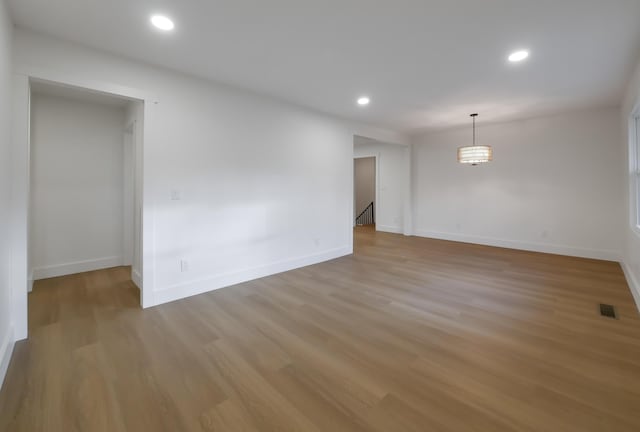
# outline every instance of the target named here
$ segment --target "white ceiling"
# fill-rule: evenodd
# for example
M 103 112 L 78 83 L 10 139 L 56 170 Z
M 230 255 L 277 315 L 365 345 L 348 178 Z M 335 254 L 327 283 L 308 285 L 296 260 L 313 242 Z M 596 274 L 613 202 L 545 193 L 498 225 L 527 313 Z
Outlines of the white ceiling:
M 480 112 L 479 121 L 500 121 L 588 107 L 619 105 L 624 87 L 640 52 L 640 0 L 234 0 L 55 0 L 8 0 L 17 25 L 126 56 L 254 90 L 329 113 L 404 131 L 468 124 L 468 113 Z M 148 17 L 157 11 L 173 17 L 177 29 L 171 34 L 162 34 L 149 26 Z M 525 63 L 514 65 L 505 61 L 510 50 L 528 47 L 532 56 Z M 355 105 L 356 98 L 364 93 L 372 97 L 372 104 L 364 109 Z

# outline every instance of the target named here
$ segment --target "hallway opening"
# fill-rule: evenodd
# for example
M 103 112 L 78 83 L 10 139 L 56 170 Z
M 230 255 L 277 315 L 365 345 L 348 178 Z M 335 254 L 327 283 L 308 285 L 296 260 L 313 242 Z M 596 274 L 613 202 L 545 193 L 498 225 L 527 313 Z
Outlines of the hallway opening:
M 139 167 L 141 158 L 140 133 L 143 102 L 136 100 L 46 81 L 31 80 L 29 177 L 28 258 L 29 290 L 33 289 L 34 281 L 121 266 L 126 268 L 135 284 L 141 286 L 140 254 L 141 180 Z

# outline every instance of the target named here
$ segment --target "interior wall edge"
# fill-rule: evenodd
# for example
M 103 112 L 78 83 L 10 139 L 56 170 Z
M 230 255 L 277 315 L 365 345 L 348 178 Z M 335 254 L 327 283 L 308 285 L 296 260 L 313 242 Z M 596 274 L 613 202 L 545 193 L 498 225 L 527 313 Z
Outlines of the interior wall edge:
M 625 261 L 627 260 L 622 260 L 620 263 L 626 278 L 627 282 L 639 312 L 640 314 L 640 282 L 636 278 L 634 274 L 630 265 Z
M 14 333 L 13 324 L 10 324 L 7 331 L 2 340 L 2 344 L 0 346 L 0 388 L 2 388 L 6 374 L 8 368 L 15 344 L 15 338 Z

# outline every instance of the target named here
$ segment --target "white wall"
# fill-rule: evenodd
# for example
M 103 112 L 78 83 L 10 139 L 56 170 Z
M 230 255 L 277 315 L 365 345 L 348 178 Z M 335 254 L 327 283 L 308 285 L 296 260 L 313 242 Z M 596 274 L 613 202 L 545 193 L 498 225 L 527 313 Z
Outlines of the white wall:
M 31 205 L 30 250 L 34 279 L 39 279 L 122 265 L 123 257 L 123 215 L 124 191 L 123 148 L 125 121 L 124 108 L 35 93 L 31 99 Z
M 473 167 L 456 163 L 456 148 L 471 143 L 471 128 L 444 131 L 418 137 L 414 140 L 414 222 L 416 235 L 547 252 L 614 260 L 620 260 L 622 241 L 619 226 L 623 211 L 622 170 L 624 155 L 620 147 L 619 109 L 601 109 L 499 124 L 478 125 L 478 143 L 494 146 L 494 162 Z
M 401 142 L 407 139 L 397 133 L 354 124 L 249 92 L 182 75 L 19 30 L 16 34 L 16 70 L 17 74 L 57 77 L 66 81 L 93 83 L 114 88 L 133 89 L 154 97 L 145 97 L 144 127 L 143 266 L 145 307 L 159 303 L 350 253 L 352 249 L 352 194 L 353 170 L 353 134 L 363 134 L 379 139 Z M 181 272 L 180 260 L 188 261 L 188 271 Z
M 635 109 L 635 114 L 640 114 L 640 61 L 632 78 L 628 85 L 621 114 L 622 122 L 622 150 L 626 157 L 625 163 L 621 166 L 621 170 L 624 174 L 624 180 L 623 189 L 625 190 L 624 213 L 621 223 L 623 229 L 625 242 L 624 247 L 623 267 L 637 305 L 640 310 L 640 233 L 632 227 L 637 206 L 637 196 L 632 185 L 633 179 L 633 170 L 632 154 L 630 150 L 631 140 L 629 125 L 630 118 Z
M 408 154 L 406 146 L 380 142 L 362 137 L 355 137 L 354 142 L 354 158 L 375 155 L 378 159 L 379 176 L 378 181 L 378 202 L 376 202 L 376 230 L 390 232 L 400 233 L 404 232 L 404 224 L 405 202 L 408 198 L 408 185 L 409 179 L 408 160 Z
M 12 88 L 11 81 L 12 73 L 11 48 L 13 27 L 8 15 L 4 1 L 0 1 L 0 386 L 2 385 L 13 347 L 14 338 L 13 329 L 14 314 L 12 309 L 11 256 L 11 183 L 12 178 L 11 151 Z
M 376 190 L 375 186 L 376 180 L 376 159 L 373 157 L 366 157 L 354 159 L 354 189 L 355 193 L 354 200 L 354 213 L 357 217 L 363 210 L 369 206 L 371 202 L 374 202 L 374 210 L 377 203 L 375 203 L 375 194 Z

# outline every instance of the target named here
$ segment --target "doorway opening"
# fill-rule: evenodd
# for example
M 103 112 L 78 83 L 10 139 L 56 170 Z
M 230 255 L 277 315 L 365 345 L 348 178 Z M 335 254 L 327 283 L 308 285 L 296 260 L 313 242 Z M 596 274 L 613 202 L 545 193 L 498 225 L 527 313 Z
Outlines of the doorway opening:
M 411 149 L 408 145 L 386 142 L 354 134 L 353 145 L 353 209 L 352 218 L 354 249 L 359 238 L 360 244 L 365 244 L 380 232 L 409 235 L 412 233 L 411 179 Z
M 141 252 L 142 144 L 143 101 L 47 81 L 30 79 L 28 255 L 29 292 L 42 281 L 82 273 L 122 267 L 117 274 L 127 274 L 132 282 L 129 287 L 140 305 L 142 285 Z
M 376 194 L 377 172 L 377 159 L 374 155 L 368 157 L 362 157 L 354 158 L 354 213 L 355 217 L 354 224 L 357 227 L 365 227 L 375 231 L 377 200 Z

